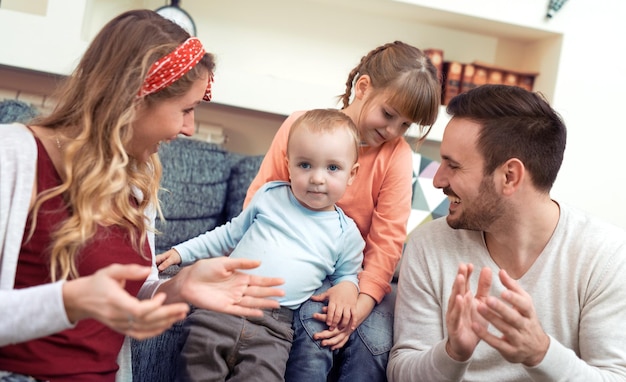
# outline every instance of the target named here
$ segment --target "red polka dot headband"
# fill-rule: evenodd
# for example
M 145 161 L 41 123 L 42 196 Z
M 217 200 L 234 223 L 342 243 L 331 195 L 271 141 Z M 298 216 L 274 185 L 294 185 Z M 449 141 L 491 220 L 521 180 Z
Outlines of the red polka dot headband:
M 206 53 L 199 39 L 195 37 L 190 37 L 179 46 L 172 52 L 156 61 L 151 67 L 144 82 L 143 86 L 138 95 L 141 97 L 154 93 L 167 87 L 179 79 L 192 69 L 202 58 Z M 213 80 L 212 74 L 209 79 L 203 100 L 207 101 L 211 101 L 211 87 Z

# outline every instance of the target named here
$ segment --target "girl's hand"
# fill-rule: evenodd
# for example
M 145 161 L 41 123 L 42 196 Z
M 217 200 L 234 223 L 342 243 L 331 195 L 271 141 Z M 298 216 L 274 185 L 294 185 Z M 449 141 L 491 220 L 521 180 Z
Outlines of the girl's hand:
M 321 341 L 321 346 L 329 346 L 333 350 L 342 348 L 347 342 L 350 336 L 369 315 L 375 306 L 375 300 L 368 295 L 362 293 L 358 295 L 356 313 L 353 317 L 355 324 L 353 327 L 347 327 L 342 330 L 335 327 L 333 330 L 329 329 L 314 334 L 312 339 Z M 327 307 L 324 307 L 322 313 L 316 313 L 312 316 L 319 321 L 326 322 L 327 316 Z
M 326 347 L 330 347 L 331 350 L 336 350 L 341 348 L 348 342 L 350 335 L 356 330 L 349 327 L 347 327 L 342 330 L 338 328 L 330 329 L 314 334 L 313 339 L 320 341 L 321 346 Z

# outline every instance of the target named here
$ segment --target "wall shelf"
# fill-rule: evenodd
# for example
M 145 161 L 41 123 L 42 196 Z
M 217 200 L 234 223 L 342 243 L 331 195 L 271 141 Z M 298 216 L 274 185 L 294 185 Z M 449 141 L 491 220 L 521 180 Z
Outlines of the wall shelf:
M 444 50 L 444 59 L 465 62 L 481 61 L 517 70 L 540 73 L 535 82 L 535 90 L 541 91 L 549 101 L 553 99 L 563 34 L 544 22 L 545 0 L 509 1 L 505 6 L 501 0 L 276 0 L 242 0 L 226 2 L 217 0 L 186 0 L 183 8 L 193 16 L 198 28 L 198 35 L 208 51 L 216 54 L 217 68 L 214 89 L 214 103 L 265 113 L 274 116 L 285 116 L 294 111 L 319 107 L 337 107 L 337 96 L 343 92 L 347 75 L 363 55 L 376 46 L 394 40 L 401 40 L 422 48 L 438 48 Z M 109 19 L 128 9 L 142 7 L 156 10 L 163 1 L 85 0 L 73 7 L 71 17 L 66 14 L 67 4 L 62 0 L 47 0 L 48 6 L 45 17 L 0 9 L 0 30 L 7 30 L 0 39 L 4 54 L 0 53 L 0 65 L 62 75 L 69 73 L 93 36 Z M 446 122 L 445 112 L 441 112 L 441 118 L 433 128 L 430 139 L 440 139 Z M 63 53 L 49 39 L 63 40 Z M 15 34 L 24 25 L 29 25 L 29 33 Z

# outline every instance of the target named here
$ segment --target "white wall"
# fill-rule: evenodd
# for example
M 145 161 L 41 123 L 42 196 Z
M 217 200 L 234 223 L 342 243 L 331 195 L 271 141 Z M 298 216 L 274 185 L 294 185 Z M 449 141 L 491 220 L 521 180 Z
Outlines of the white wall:
M 239 0 L 187 0 L 180 3 L 192 15 L 198 25 L 199 36 L 209 51 L 217 53 L 218 69 L 215 87 L 215 102 L 241 107 L 261 99 L 268 101 L 264 111 L 280 115 L 295 109 L 334 105 L 334 96 L 342 92 L 348 72 L 368 50 L 379 44 L 395 39 L 402 39 L 424 48 L 433 46 L 432 36 L 442 32 L 441 28 L 423 25 L 415 28 L 409 15 L 390 21 L 385 17 L 385 8 L 392 4 L 387 0 L 267 0 L 261 1 Z M 542 18 L 549 0 L 465 0 L 414 0 L 420 3 L 484 16 L 487 22 L 494 19 L 558 31 L 564 35 L 555 86 L 550 92 L 553 105 L 563 116 L 569 129 L 565 161 L 552 195 L 560 201 L 575 205 L 626 229 L 626 207 L 621 206 L 621 187 L 626 185 L 626 172 L 622 167 L 626 125 L 620 112 L 626 106 L 626 62 L 622 39 L 626 34 L 626 0 L 569 0 L 549 23 Z M 111 0 L 48 0 L 48 13 L 46 17 L 15 12 L 0 9 L 0 64 L 67 74 L 86 45 L 86 40 L 108 19 L 128 7 L 156 8 L 168 2 L 159 0 L 133 1 Z M 489 59 L 472 55 L 489 55 L 481 50 L 491 43 L 482 39 L 480 43 L 467 43 L 463 50 L 454 50 L 458 60 Z M 60 10 L 67 10 L 69 14 L 60 16 Z M 252 127 L 248 133 L 253 137 L 256 131 Z M 471 42 L 475 37 L 464 33 Z
M 86 48 L 87 44 L 82 35 L 82 28 L 86 5 L 86 1 L 48 0 L 46 15 L 27 13 L 4 9 L 0 9 L 0 64 L 58 74 L 69 74 Z
M 562 115 L 568 127 L 568 140 L 564 163 L 553 192 L 554 197 L 559 200 L 569 202 L 620 226 L 626 228 L 626 206 L 620 204 L 625 195 L 622 187 L 626 187 L 625 151 L 626 133 L 626 120 L 622 114 L 626 109 L 626 51 L 622 40 L 626 33 L 626 2 L 619 0 L 573 0 L 565 4 L 553 21 L 561 24 L 565 33 L 553 105 Z

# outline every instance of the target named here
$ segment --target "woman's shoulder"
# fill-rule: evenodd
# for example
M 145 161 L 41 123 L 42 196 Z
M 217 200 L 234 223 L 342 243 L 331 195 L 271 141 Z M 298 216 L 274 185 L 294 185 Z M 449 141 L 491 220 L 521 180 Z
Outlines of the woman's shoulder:
M 5 152 L 9 151 L 14 152 L 20 152 L 24 150 L 32 149 L 36 148 L 33 134 L 26 126 L 20 123 L 13 123 L 11 124 L 0 124 L 0 134 L 2 135 L 2 139 L 0 142 L 1 151 Z
M 14 136 L 19 137 L 23 137 L 26 135 L 33 135 L 27 126 L 21 123 L 13 122 L 15 123 L 8 123 L 0 124 L 0 129 L 2 129 L 2 133 L 4 137 L 12 137 Z
M 37 147 L 34 136 L 28 128 L 21 124 L 14 123 L 9 125 L 5 124 L 0 124 L 0 152 L 0 172 L 2 175 L 1 183 L 11 185 L 9 189 L 27 196 L 34 185 L 34 178 L 36 170 L 37 154 Z M 28 202 L 24 205 L 28 208 Z

